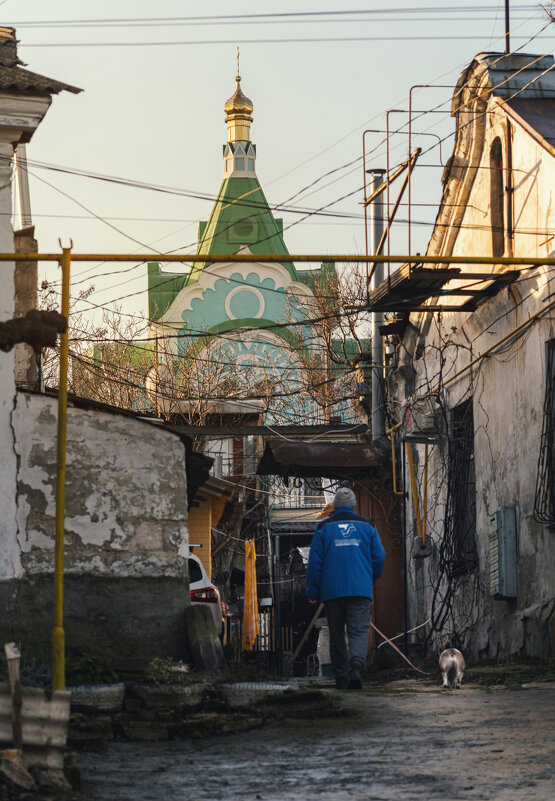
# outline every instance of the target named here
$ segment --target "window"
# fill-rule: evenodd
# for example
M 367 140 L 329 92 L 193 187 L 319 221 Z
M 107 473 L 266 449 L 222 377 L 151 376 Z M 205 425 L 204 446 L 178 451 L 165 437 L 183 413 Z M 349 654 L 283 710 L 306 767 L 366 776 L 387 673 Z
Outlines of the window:
M 231 226 L 228 233 L 229 241 L 232 243 L 239 243 L 244 244 L 256 241 L 257 237 L 257 223 L 252 221 L 247 218 L 236 222 Z
M 252 235 L 253 229 L 253 224 L 249 219 L 245 219 L 237 222 L 233 224 L 233 231 L 237 236 L 241 237 L 248 237 Z
M 244 170 L 244 158 L 236 158 L 235 163 L 236 161 L 235 165 L 237 170 Z
M 194 583 L 202 580 L 203 578 L 202 572 L 198 562 L 194 559 L 189 558 L 188 561 L 189 583 Z
M 504 208 L 503 210 L 504 198 L 503 163 L 502 146 L 500 138 L 496 137 L 492 144 L 490 152 L 490 208 L 492 240 L 492 256 L 503 256 L 505 247 Z
M 248 167 L 249 171 L 254 171 L 254 159 L 250 158 L 248 160 Z
M 534 510 L 534 517 L 539 522 L 551 526 L 555 526 L 555 338 L 546 342 L 546 384 L 542 430 L 536 487 Z
M 447 501 L 444 528 L 444 538 L 447 549 L 447 568 L 451 577 L 464 574 L 473 569 L 477 563 L 476 538 L 476 485 L 474 455 L 474 436 L 473 403 L 472 398 L 453 407 L 451 414 L 451 430 L 449 440 Z

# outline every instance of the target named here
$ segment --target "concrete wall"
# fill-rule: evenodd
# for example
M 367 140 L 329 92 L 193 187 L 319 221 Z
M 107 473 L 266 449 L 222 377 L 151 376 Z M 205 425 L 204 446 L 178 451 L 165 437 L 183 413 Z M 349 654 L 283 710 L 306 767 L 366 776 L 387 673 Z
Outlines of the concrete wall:
M 188 546 L 185 450 L 178 437 L 151 424 L 127 416 L 69 406 L 68 413 L 65 542 L 65 630 L 68 650 L 99 650 L 121 665 L 157 655 L 183 655 L 185 647 L 183 613 L 188 600 Z M 3 637 L 47 647 L 52 626 L 56 464 L 57 401 L 51 397 L 20 392 L 11 419 L 17 462 L 16 523 L 6 534 L 4 552 L 17 569 L 3 576 L 0 593 L 9 611 L 0 624 Z
M 14 431 L 12 425 L 12 414 L 15 404 L 15 355 L 13 350 L 8 353 L 0 352 L 0 581 L 21 573 L 19 553 L 10 546 L 16 528 L 16 479 L 17 463 L 14 448 Z M 27 92 L 19 94 L 11 91 L 0 93 L 0 252 L 11 253 L 14 248 L 14 236 L 11 223 L 12 207 L 12 162 L 14 151 L 21 139 L 28 143 L 52 102 L 50 96 L 35 96 Z M 13 262 L 1 262 L 0 267 L 0 320 L 8 320 L 16 315 L 14 291 L 14 279 L 15 267 Z M 7 56 L 9 51 L 4 48 Z
M 439 649 L 445 645 L 453 630 L 465 631 L 464 647 L 471 658 L 545 657 L 555 654 L 555 532 L 533 520 L 534 499 L 545 393 L 545 342 L 555 336 L 555 315 L 548 313 L 519 336 L 449 384 L 441 394 L 447 410 L 472 396 L 474 413 L 478 568 L 454 583 L 453 614 L 432 640 Z M 507 117 L 492 98 L 489 102 L 482 154 L 452 255 L 487 255 L 492 254 L 489 153 L 494 137 L 501 137 L 505 166 L 508 141 L 511 137 L 513 161 L 515 237 L 506 236 L 505 255 L 554 256 L 555 246 L 551 232 L 555 229 L 555 157 L 518 124 L 507 125 Z M 406 381 L 409 370 L 397 372 L 397 404 L 415 387 L 416 394 L 426 394 L 432 387 L 454 374 L 553 300 L 554 284 L 553 269 L 543 267 L 526 272 L 519 281 L 479 307 L 474 313 L 443 313 L 441 317 L 411 315 L 416 326 L 418 347 L 411 346 L 413 375 Z M 490 595 L 488 530 L 491 516 L 504 505 L 517 508 L 518 562 L 518 597 L 513 600 L 497 600 Z M 407 554 L 410 628 L 427 621 L 436 589 L 436 602 L 450 591 L 445 577 L 441 581 L 437 547 L 428 559 L 414 560 L 412 543 Z M 443 536 L 447 481 L 447 449 L 445 440 L 430 448 L 427 527 L 438 547 Z M 407 529 L 410 543 L 416 530 L 412 499 L 407 504 Z M 415 446 L 419 484 L 423 478 L 424 445 Z M 413 643 L 419 643 L 428 626 L 413 635 Z M 459 189 L 448 186 L 447 204 Z M 469 266 L 462 269 L 482 272 L 483 266 Z M 505 196 L 505 222 L 508 200 Z

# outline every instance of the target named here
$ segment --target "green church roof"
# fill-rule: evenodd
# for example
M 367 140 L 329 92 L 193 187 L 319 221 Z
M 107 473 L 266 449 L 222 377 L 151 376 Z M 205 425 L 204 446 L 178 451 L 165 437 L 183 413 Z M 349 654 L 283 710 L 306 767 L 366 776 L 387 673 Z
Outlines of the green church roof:
M 165 313 L 177 295 L 186 284 L 188 273 L 174 273 L 162 271 L 157 262 L 148 262 L 148 311 L 149 319 L 158 319 Z
M 210 262 L 210 254 L 237 254 L 242 246 L 247 246 L 252 253 L 277 255 L 289 254 L 283 238 L 283 220 L 274 218 L 259 182 L 256 177 L 230 177 L 224 179 L 208 222 L 201 222 L 199 226 L 199 242 L 197 253 L 207 257 L 205 262 L 196 263 L 189 274 L 187 284 L 197 280 L 200 273 Z M 288 270 L 294 280 L 299 280 L 295 266 L 290 263 L 284 263 L 284 267 Z
M 186 286 L 198 281 L 204 269 L 210 265 L 212 255 L 238 254 L 241 248 L 247 247 L 254 255 L 289 255 L 283 236 L 283 221 L 274 217 L 255 173 L 256 147 L 250 140 L 250 123 L 252 119 L 252 102 L 242 94 L 239 74 L 235 94 L 226 103 L 225 108 L 228 127 L 228 142 L 223 148 L 225 171 L 229 173 L 224 179 L 208 221 L 199 223 L 197 255 L 203 256 L 203 261 L 194 263 L 190 271 L 179 274 L 162 271 L 157 263 L 148 263 L 149 319 L 158 319 L 165 313 L 180 291 Z M 319 269 L 297 270 L 292 262 L 281 262 L 282 266 L 288 271 L 292 280 L 303 283 L 314 292 L 318 285 L 317 277 L 336 279 L 334 265 L 324 265 Z
M 283 236 L 283 221 L 274 217 L 258 180 L 250 177 L 229 177 L 224 180 L 208 221 L 199 222 L 199 242 L 196 253 L 207 257 L 205 261 L 195 263 L 188 273 L 174 273 L 162 271 L 157 262 L 148 263 L 148 287 L 149 319 L 158 319 L 164 314 L 183 287 L 197 281 L 202 271 L 211 264 L 210 254 L 235 254 L 246 245 L 253 254 L 289 254 Z M 316 277 L 321 271 L 335 273 L 334 265 L 324 265 L 319 269 L 297 270 L 293 263 L 283 262 L 284 266 L 294 280 L 305 284 L 314 292 Z

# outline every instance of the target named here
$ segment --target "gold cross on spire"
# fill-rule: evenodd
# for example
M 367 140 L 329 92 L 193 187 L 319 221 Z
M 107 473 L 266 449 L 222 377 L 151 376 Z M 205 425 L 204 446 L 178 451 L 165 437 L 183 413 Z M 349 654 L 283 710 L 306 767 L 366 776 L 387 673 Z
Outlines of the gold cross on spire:
M 240 58 L 240 50 L 238 45 L 237 50 L 237 77 L 240 81 L 240 70 L 239 66 Z

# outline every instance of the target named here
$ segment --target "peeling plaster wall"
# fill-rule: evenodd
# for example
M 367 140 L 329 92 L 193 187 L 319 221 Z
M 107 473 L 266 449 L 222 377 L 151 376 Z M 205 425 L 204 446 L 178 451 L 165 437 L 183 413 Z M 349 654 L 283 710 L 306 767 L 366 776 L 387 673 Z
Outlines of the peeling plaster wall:
M 555 336 L 555 314 L 543 316 L 514 343 L 510 343 L 448 385 L 444 397 L 448 409 L 472 395 L 474 416 L 478 563 L 477 581 L 463 580 L 454 598 L 455 619 L 462 628 L 469 622 L 474 625 L 464 644 L 469 657 L 477 659 L 503 659 L 515 656 L 544 658 L 555 655 L 555 532 L 533 520 L 534 500 L 545 391 L 545 342 Z M 538 267 L 524 280 L 503 291 L 470 314 L 442 313 L 440 322 L 421 322 L 419 328 L 425 332 L 422 353 L 414 361 L 416 394 L 425 393 L 442 378 L 451 376 L 542 308 L 554 295 L 553 271 Z M 555 251 L 555 239 L 540 232 L 555 229 L 555 158 L 518 125 L 511 125 L 514 178 L 514 255 L 552 256 Z M 495 136 L 507 144 L 506 116 L 491 103 L 481 164 L 475 179 L 453 255 L 492 253 L 491 231 L 489 151 Z M 513 600 L 497 600 L 489 594 L 489 518 L 504 505 L 517 508 L 518 574 L 518 597 Z M 415 560 L 408 549 L 409 628 L 421 624 L 429 617 L 437 571 L 437 551 L 425 560 Z M 439 444 L 430 449 L 428 530 L 437 543 L 442 539 L 446 494 L 447 446 Z M 407 527 L 410 542 L 416 532 L 412 499 L 407 504 Z M 414 446 L 420 479 L 424 460 L 424 445 Z M 433 636 L 438 648 L 445 646 L 448 629 Z M 412 636 L 416 644 L 425 630 Z
M 184 653 L 183 615 L 188 595 L 188 543 L 185 450 L 180 438 L 151 424 L 127 416 L 69 406 L 68 410 L 67 441 L 65 544 L 65 617 L 67 646 L 83 648 L 91 640 L 124 660 L 145 655 Z M 45 632 L 50 637 L 55 527 L 57 400 L 43 395 L 19 392 L 12 420 L 18 459 L 17 484 L 17 551 L 21 566 L 17 591 L 21 600 L 10 623 L 18 640 L 25 631 L 32 641 L 42 638 L 34 616 L 44 617 Z M 33 586 L 42 606 L 33 605 Z

